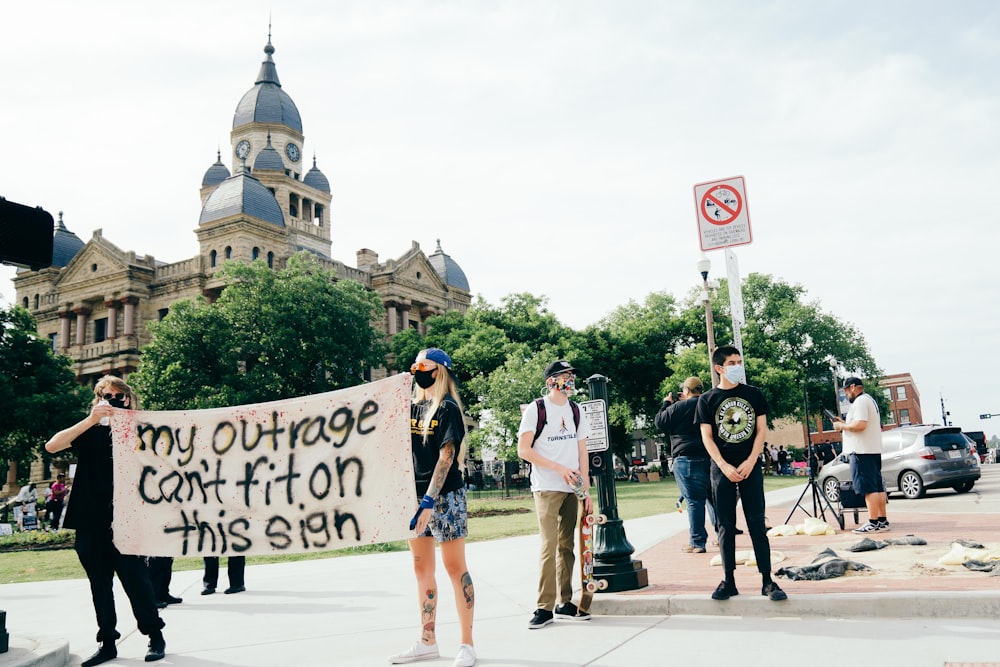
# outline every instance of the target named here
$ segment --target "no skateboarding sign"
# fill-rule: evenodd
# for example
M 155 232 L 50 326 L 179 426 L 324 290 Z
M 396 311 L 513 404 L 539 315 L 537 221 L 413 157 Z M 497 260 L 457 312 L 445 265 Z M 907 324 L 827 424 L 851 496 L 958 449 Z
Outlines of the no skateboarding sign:
M 752 237 L 746 195 L 745 181 L 742 175 L 721 180 L 694 185 L 694 191 L 701 245 L 702 251 L 752 243 Z

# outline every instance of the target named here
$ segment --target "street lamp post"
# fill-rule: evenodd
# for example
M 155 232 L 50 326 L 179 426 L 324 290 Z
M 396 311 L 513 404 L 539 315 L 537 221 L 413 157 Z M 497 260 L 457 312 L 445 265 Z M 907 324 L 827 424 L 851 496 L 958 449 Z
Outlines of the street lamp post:
M 833 383 L 835 394 L 835 411 L 838 416 L 842 416 L 839 395 L 839 388 L 837 380 L 838 378 L 837 374 L 839 367 L 839 363 L 836 358 L 831 356 L 829 363 L 830 368 L 833 379 Z
M 703 281 L 703 289 L 702 298 L 705 306 L 709 363 L 713 388 L 717 387 L 719 383 L 719 377 L 715 369 L 712 359 L 715 349 L 714 325 L 710 299 L 710 287 L 708 281 L 708 276 L 711 266 L 711 262 L 708 257 L 703 255 L 701 259 L 697 263 L 697 270 L 701 274 Z

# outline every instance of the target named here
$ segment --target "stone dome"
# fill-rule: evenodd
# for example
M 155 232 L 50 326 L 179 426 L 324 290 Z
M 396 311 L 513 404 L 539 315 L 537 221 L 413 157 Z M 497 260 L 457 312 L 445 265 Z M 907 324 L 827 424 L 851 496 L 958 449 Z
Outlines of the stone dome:
M 331 193 L 330 182 L 320 169 L 316 165 L 316 159 L 314 155 L 313 162 L 313 166 L 307 173 L 303 179 L 304 184 L 326 193 Z
M 200 215 L 199 224 L 205 224 L 234 215 L 243 214 L 281 227 L 285 226 L 283 214 L 274 194 L 254 177 L 246 173 L 241 173 L 224 180 L 207 199 Z
M 445 283 L 446 285 L 462 289 L 466 291 L 470 291 L 469 284 L 464 272 L 458 264 L 448 255 L 444 253 L 441 247 L 440 240 L 438 240 L 436 249 L 434 253 L 428 257 L 429 262 Z
M 284 171 L 284 164 L 280 154 L 272 147 L 270 131 L 268 132 L 266 146 L 257 156 L 252 167 L 254 171 L 266 170 L 275 171 Z
M 216 162 L 205 172 L 202 182 L 203 187 L 208 186 L 217 185 L 231 176 L 229 170 L 221 161 L 221 151 L 219 151 Z
M 266 57 L 262 64 L 254 86 L 242 96 L 234 115 L 233 129 L 251 123 L 268 123 L 284 125 L 302 134 L 302 124 L 299 112 L 291 97 L 282 90 L 272 57 L 274 50 L 269 39 L 264 49 Z
M 82 240 L 64 226 L 63 219 L 63 213 L 61 210 L 58 215 L 58 221 L 54 232 L 53 241 L 52 266 L 57 267 L 65 267 L 73 258 L 85 244 Z

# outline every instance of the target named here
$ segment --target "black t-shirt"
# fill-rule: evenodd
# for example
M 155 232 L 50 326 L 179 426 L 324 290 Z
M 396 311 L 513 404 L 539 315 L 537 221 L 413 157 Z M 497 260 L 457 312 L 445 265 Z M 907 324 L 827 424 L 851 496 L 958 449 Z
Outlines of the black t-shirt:
M 453 443 L 455 450 L 455 457 L 441 490 L 441 496 L 463 487 L 464 483 L 459 468 L 458 456 L 465 433 L 464 421 L 458 405 L 450 396 L 446 396 L 439 406 L 430 423 L 425 443 L 423 429 L 424 417 L 432 402 L 425 400 L 411 405 L 411 435 L 412 451 L 417 497 L 421 498 L 426 494 L 439 458 L 439 453 L 442 446 L 448 443 Z
M 78 460 L 65 518 L 63 526 L 67 528 L 97 530 L 110 530 L 113 516 L 113 463 L 111 430 L 108 426 L 94 425 L 73 441 L 71 447 Z
M 739 384 L 731 389 L 714 388 L 702 395 L 697 403 L 696 420 L 699 424 L 708 424 L 712 426 L 713 439 L 724 459 L 734 465 L 739 465 L 751 454 L 757 433 L 757 419 L 768 413 L 768 404 L 760 390 L 755 387 Z
M 683 456 L 695 458 L 703 458 L 708 456 L 703 443 L 699 425 L 695 420 L 695 414 L 698 401 L 698 397 L 692 397 L 669 404 L 664 402 L 654 419 L 654 423 L 661 431 L 669 436 L 671 447 L 671 453 L 673 457 Z

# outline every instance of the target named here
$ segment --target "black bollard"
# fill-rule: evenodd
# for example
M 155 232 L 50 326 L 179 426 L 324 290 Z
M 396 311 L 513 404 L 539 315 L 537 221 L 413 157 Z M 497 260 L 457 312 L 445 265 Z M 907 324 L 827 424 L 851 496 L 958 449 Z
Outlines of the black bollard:
M 598 512 L 606 517 L 607 521 L 595 527 L 594 540 L 594 578 L 607 581 L 608 586 L 603 592 L 618 592 L 638 589 L 648 585 L 648 571 L 642 566 L 642 562 L 631 558 L 634 548 L 629 542 L 625 534 L 623 523 L 618 514 L 612 455 L 610 446 L 606 451 L 590 453 L 590 475 L 596 482 L 598 498 Z M 595 374 L 587 379 L 590 398 L 603 400 L 606 407 L 608 403 L 606 377 Z
M 0 609 L 0 654 L 5 653 L 9 650 L 9 634 L 6 629 L 5 623 L 6 617 L 6 611 Z

